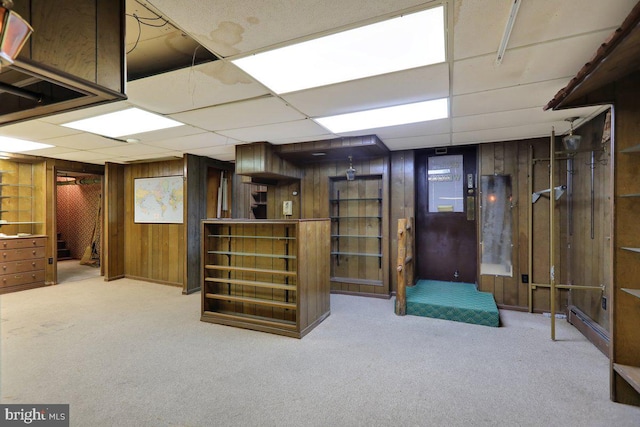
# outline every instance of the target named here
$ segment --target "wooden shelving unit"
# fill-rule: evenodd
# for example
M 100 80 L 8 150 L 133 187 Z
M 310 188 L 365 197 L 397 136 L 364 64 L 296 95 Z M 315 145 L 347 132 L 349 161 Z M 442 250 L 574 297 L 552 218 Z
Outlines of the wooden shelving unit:
M 384 249 L 388 243 L 383 229 L 386 219 L 386 207 L 384 199 L 382 176 L 357 176 L 355 180 L 349 181 L 341 177 L 332 179 L 330 192 L 331 246 L 331 273 L 332 291 L 360 294 L 373 294 L 387 286 L 386 252 Z
M 202 303 L 201 320 L 205 321 L 301 338 L 316 326 L 330 314 L 329 255 L 329 241 L 330 221 L 326 219 L 294 220 L 227 220 L 202 220 Z
M 611 317 L 611 351 L 610 355 L 611 373 L 611 396 L 614 401 L 640 406 L 640 281 L 636 274 L 640 260 L 640 226 L 637 221 L 638 199 L 637 170 L 640 163 L 640 144 L 624 147 L 629 140 L 622 137 L 616 159 L 616 178 L 614 190 L 617 201 L 615 212 L 615 241 L 618 249 L 615 254 L 614 276 Z M 630 135 L 626 131 L 620 135 Z
M 36 166 L 27 162 L 17 162 L 10 160 L 0 160 L 0 232 L 5 235 L 10 236 L 39 234 L 43 233 L 44 222 L 38 217 L 36 205 L 43 202 L 39 200 L 42 196 L 41 191 L 37 187 Z

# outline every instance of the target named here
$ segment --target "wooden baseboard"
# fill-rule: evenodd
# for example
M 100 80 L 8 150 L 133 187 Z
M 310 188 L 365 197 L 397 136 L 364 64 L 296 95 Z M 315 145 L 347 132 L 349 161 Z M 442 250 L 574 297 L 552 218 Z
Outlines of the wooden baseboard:
M 575 327 L 606 356 L 609 357 L 609 347 L 610 339 L 609 332 L 607 331 L 578 308 L 574 306 L 569 306 L 567 320 Z
M 164 281 L 151 279 L 150 278 L 134 276 L 130 275 L 124 275 L 125 278 L 127 278 L 135 280 L 143 281 L 160 284 L 175 287 L 183 288 L 183 284 L 181 283 Z
M 386 299 L 390 299 L 392 295 L 388 294 L 381 294 L 367 293 L 355 292 L 339 290 L 331 290 L 331 294 L 339 294 L 357 296 L 369 297 L 373 298 Z

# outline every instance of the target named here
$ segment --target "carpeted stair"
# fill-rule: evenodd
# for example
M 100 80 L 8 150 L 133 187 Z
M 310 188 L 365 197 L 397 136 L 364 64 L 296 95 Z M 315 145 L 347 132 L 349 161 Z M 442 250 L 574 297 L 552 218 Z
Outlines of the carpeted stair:
M 479 292 L 474 284 L 455 282 L 448 282 L 429 280 L 419 280 L 415 286 L 406 288 L 406 314 L 427 317 L 442 319 L 495 327 L 499 327 L 499 313 L 492 294 L 485 292 Z

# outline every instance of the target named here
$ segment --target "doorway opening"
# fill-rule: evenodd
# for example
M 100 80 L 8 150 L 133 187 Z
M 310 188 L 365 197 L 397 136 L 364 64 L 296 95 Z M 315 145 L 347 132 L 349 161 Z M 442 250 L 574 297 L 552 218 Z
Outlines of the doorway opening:
M 57 275 L 56 282 L 57 284 L 101 276 L 102 201 L 102 176 L 68 171 L 58 171 L 56 175 L 56 231 L 57 241 L 56 268 Z
M 473 147 L 451 147 L 422 150 L 416 154 L 416 274 L 418 278 L 454 282 L 477 283 L 477 217 L 476 213 L 477 173 L 477 148 Z

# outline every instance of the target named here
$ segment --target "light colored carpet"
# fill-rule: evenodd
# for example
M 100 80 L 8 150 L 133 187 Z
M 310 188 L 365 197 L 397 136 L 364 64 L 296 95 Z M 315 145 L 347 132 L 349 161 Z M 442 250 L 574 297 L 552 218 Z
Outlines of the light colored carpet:
M 301 340 L 199 321 L 200 295 L 183 296 L 178 288 L 124 279 L 111 282 L 91 279 L 0 296 L 0 310 L 2 343 L 0 349 L 1 398 L 3 403 L 70 403 L 71 426 L 568 426 L 640 426 L 640 409 L 609 401 L 608 360 L 567 322 L 558 322 L 556 343 L 549 340 L 549 319 L 540 315 L 501 311 L 503 327 L 493 328 L 443 320 L 393 314 L 394 301 L 339 295 L 331 296 L 332 315 Z
M 57 261 L 57 283 L 59 284 L 92 278 L 100 278 L 100 266 L 82 265 L 80 264 L 80 260 L 73 259 L 71 260 Z

